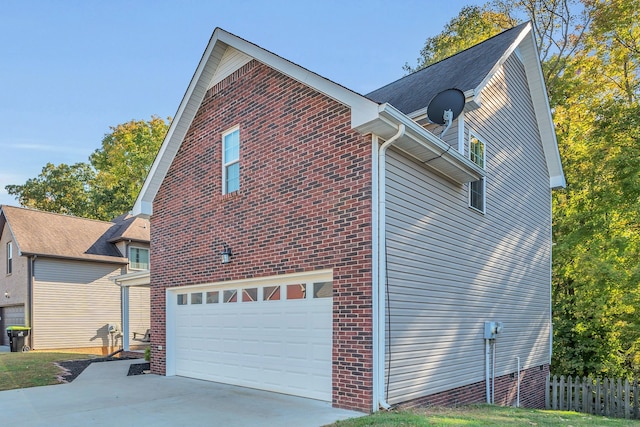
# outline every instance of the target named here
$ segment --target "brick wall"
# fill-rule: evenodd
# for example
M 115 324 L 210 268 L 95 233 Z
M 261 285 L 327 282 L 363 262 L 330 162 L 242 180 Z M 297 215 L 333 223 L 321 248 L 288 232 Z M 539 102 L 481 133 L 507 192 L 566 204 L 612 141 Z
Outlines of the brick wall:
M 334 272 L 333 406 L 370 411 L 372 396 L 371 239 L 371 140 L 350 130 L 350 109 L 254 60 L 209 90 L 155 199 L 151 231 L 151 284 L 152 372 L 165 373 L 165 291 L 167 287 L 332 268 Z M 235 194 L 221 195 L 221 134 L 235 125 L 240 125 L 240 190 Z M 218 259 L 223 241 L 233 249 L 232 263 L 222 265 Z
M 402 408 L 425 406 L 444 406 L 448 407 L 478 403 L 486 403 L 486 385 L 484 380 L 476 383 L 460 387 L 443 392 L 419 398 L 402 404 Z M 549 365 L 543 365 L 521 370 L 520 377 L 520 407 L 545 409 L 545 381 L 549 371 Z M 495 377 L 495 404 L 505 406 L 515 406 L 517 399 L 517 373 Z

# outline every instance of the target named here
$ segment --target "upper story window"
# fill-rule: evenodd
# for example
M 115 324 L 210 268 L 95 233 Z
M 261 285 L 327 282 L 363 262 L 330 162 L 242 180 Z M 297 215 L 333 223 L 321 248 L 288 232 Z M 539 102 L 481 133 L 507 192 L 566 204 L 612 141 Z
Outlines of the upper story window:
M 133 247 L 129 247 L 129 264 L 131 269 L 138 270 L 149 270 L 149 249 L 145 248 Z
M 223 194 L 227 194 L 239 190 L 240 178 L 239 151 L 240 147 L 239 129 L 238 125 L 222 135 L 222 141 L 223 145 L 222 150 L 222 156 L 223 170 L 222 172 Z
M 8 242 L 6 248 L 6 261 L 7 259 L 6 266 L 6 273 L 11 275 L 12 271 L 12 265 L 13 257 L 12 242 Z
M 485 213 L 486 189 L 486 181 L 484 177 L 479 180 L 469 184 L 469 206 L 482 212 Z M 471 133 L 470 132 L 469 141 L 469 159 L 484 169 L 486 164 L 486 147 L 484 142 L 477 136 Z

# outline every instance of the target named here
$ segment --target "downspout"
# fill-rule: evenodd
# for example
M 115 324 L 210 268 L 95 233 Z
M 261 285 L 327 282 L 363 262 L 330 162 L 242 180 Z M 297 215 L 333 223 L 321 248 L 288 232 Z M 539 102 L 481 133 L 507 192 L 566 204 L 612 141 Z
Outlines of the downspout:
M 386 151 L 388 147 L 405 134 L 405 125 L 401 123 L 398 127 L 398 132 L 385 142 L 378 148 L 377 181 L 373 180 L 377 187 L 377 271 L 377 286 L 374 287 L 373 310 L 375 334 L 376 342 L 374 346 L 374 367 L 376 379 L 377 401 L 378 406 L 386 410 L 392 407 L 386 402 L 385 391 L 385 341 L 386 337 L 385 324 L 385 315 L 386 271 L 386 224 L 385 220 L 386 212 Z
M 29 336 L 28 343 L 29 341 L 29 347 L 33 350 L 33 318 L 32 314 L 33 300 L 33 279 L 35 272 L 34 266 L 37 255 L 33 255 L 28 257 L 27 270 L 28 279 L 27 288 L 27 304 L 25 304 L 25 320 L 26 326 L 30 327 Z

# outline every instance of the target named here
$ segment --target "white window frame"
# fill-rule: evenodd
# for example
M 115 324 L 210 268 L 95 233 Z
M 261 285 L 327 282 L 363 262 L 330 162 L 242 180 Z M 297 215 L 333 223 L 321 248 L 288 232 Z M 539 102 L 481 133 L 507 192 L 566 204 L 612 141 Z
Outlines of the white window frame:
M 133 245 L 128 247 L 129 254 L 128 252 L 129 266 L 130 270 L 145 271 L 150 270 L 150 248 L 147 248 Z M 132 251 L 133 249 L 142 250 L 146 250 L 148 255 L 147 257 L 148 259 L 147 265 L 148 263 L 149 268 L 146 269 L 137 267 L 133 267 L 132 255 Z
M 468 157 L 471 161 L 480 166 L 486 171 L 486 166 L 487 160 L 486 156 L 487 146 L 486 140 L 477 134 L 473 132 L 469 132 L 468 147 Z M 479 180 L 481 186 L 482 198 L 482 210 L 472 204 L 472 186 L 473 182 L 469 182 L 468 187 L 468 206 L 472 209 L 483 214 L 487 213 L 486 212 L 486 176 Z M 477 161 L 472 158 L 472 139 L 477 139 L 483 145 L 482 160 L 482 165 L 479 165 Z
M 12 274 L 13 260 L 13 246 L 11 241 L 6 243 L 6 274 L 8 275 Z
M 229 167 L 237 163 L 239 164 L 240 156 L 240 142 L 239 125 L 237 125 L 222 133 L 221 147 L 222 149 L 222 195 L 237 191 L 237 189 L 232 191 L 228 191 L 227 182 L 227 171 Z M 225 157 L 225 147 L 226 137 L 236 132 L 238 132 L 238 158 L 228 161 Z M 238 167 L 238 190 L 240 186 L 239 179 L 240 181 L 240 172 Z

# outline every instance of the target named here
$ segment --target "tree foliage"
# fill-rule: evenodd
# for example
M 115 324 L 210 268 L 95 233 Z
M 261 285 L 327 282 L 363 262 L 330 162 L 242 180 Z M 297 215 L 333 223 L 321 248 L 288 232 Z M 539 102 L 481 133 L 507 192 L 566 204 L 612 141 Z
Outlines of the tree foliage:
M 132 207 L 168 129 L 169 122 L 153 115 L 150 121 L 135 120 L 112 127 L 110 132 L 104 136 L 101 148 L 94 151 L 89 158 L 89 163 L 64 164 L 56 165 L 48 163 L 38 177 L 30 179 L 23 185 L 9 185 L 5 187 L 9 194 L 16 196 L 22 206 L 48 211 L 95 219 L 110 220 L 130 210 Z
M 557 132 L 559 147 L 567 180 L 567 189 L 553 192 L 554 219 L 553 300 L 554 346 L 552 369 L 559 374 L 586 375 L 640 375 L 640 188 L 640 105 L 638 101 L 640 86 L 640 0 L 522 0 L 513 2 L 498 0 L 479 8 L 462 10 L 439 35 L 428 39 L 416 69 L 477 43 L 477 35 L 458 31 L 458 26 L 471 22 L 483 39 L 498 32 L 505 23 L 526 19 L 531 21 L 536 36 Z M 491 22 L 478 21 L 497 19 Z

